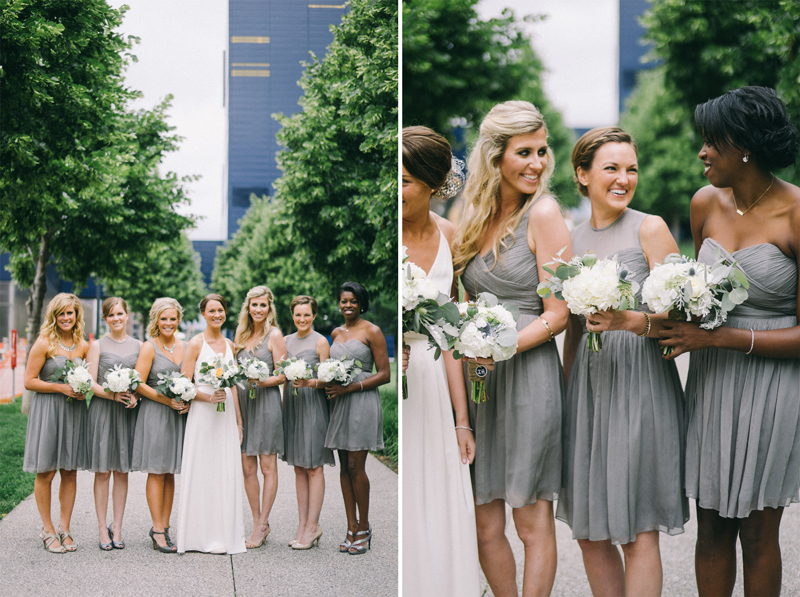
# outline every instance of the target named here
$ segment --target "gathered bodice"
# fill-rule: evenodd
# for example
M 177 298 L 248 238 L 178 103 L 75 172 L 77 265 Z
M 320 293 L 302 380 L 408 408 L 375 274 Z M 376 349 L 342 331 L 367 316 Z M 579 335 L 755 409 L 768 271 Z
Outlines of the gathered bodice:
M 51 378 L 57 370 L 63 367 L 68 358 L 68 357 L 61 355 L 55 355 L 46 359 L 40 371 L 38 378 L 43 381 L 52 382 Z
M 317 332 L 313 331 L 304 338 L 299 338 L 297 333 L 292 334 L 285 337 L 285 341 L 288 354 L 287 356 L 304 360 L 311 368 L 314 372 L 313 376 L 316 377 L 316 370 L 315 365 L 319 364 L 319 356 L 316 349 L 317 340 L 323 336 Z
M 141 346 L 141 342 L 129 335 L 124 342 L 116 342 L 108 336 L 105 336 L 99 340 L 100 344 L 100 354 L 98 360 L 98 366 L 97 383 L 101 385 L 106 381 L 105 376 L 108 371 L 114 368 L 118 364 L 125 368 L 134 368 L 136 364 Z
M 180 372 L 181 368 L 181 363 L 174 363 L 164 355 L 152 339 L 151 339 L 155 352 L 155 356 L 146 382 L 149 387 L 155 388 L 159 381 L 158 375 L 170 373 L 174 371 Z M 183 350 L 185 351 L 186 343 L 184 342 Z
M 374 359 L 370 347 L 360 341 L 355 339 L 351 339 L 343 343 L 335 342 L 331 345 L 330 357 L 340 359 L 345 357 L 354 358 L 362 363 L 361 368 L 363 373 L 372 374 L 374 363 Z
M 254 357 L 265 363 L 268 367 L 270 371 L 274 370 L 274 358 L 268 346 L 268 334 L 259 344 L 254 347 L 254 352 L 252 352 L 246 348 L 242 349 L 237 355 L 237 359 L 249 358 Z M 226 359 L 230 358 L 226 352 Z M 204 345 L 207 346 L 207 345 L 204 338 Z M 280 359 L 283 355 L 279 355 Z

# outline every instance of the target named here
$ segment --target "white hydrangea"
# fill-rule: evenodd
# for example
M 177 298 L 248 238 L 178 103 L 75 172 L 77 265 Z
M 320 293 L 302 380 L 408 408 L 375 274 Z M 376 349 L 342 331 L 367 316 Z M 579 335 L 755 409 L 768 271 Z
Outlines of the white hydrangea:
M 94 382 L 89 372 L 87 364 L 82 364 L 76 366 L 68 371 L 66 375 L 67 382 L 76 393 L 81 394 L 86 394 L 91 389 Z
M 312 371 L 304 359 L 298 359 L 283 367 L 283 373 L 289 381 L 304 379 L 309 379 L 312 375 Z
M 471 358 L 492 358 L 496 361 L 502 361 L 511 358 L 516 352 L 518 336 L 514 316 L 502 304 L 496 304 L 496 298 L 491 295 L 491 302 L 486 300 L 482 294 L 477 303 L 462 303 L 458 305 L 459 312 L 462 316 L 462 322 L 458 336 L 455 341 L 454 349 L 461 354 Z M 474 310 L 470 316 L 470 309 Z
M 324 382 L 329 383 L 335 380 L 343 379 L 346 375 L 346 369 L 341 361 L 332 360 L 328 360 L 318 365 L 318 378 Z
M 110 371 L 106 373 L 103 388 L 111 392 L 120 393 L 130 391 L 134 385 L 141 383 L 141 378 L 139 374 L 135 369 L 125 368 L 118 364 Z
M 240 365 L 242 372 L 246 375 L 247 379 L 252 379 L 260 381 L 264 381 L 271 376 L 271 372 L 266 363 L 254 358 L 241 362 Z
M 180 396 L 179 400 L 186 402 L 196 398 L 196 388 L 192 381 L 182 376 L 173 378 L 169 385 L 169 389 L 177 396 Z
M 611 309 L 618 309 L 622 301 L 623 295 L 619 287 L 620 283 L 616 261 L 604 259 L 589 267 L 581 267 L 579 273 L 563 282 L 562 296 L 567 302 L 570 311 L 575 314 L 587 316 L 600 311 Z
M 687 321 L 694 316 L 705 317 L 716 303 L 712 286 L 717 282 L 706 265 L 698 262 L 685 262 L 683 263 L 669 263 L 657 265 L 645 281 L 642 288 L 642 299 L 653 312 L 660 313 L 675 308 L 686 311 Z M 691 293 L 689 302 L 684 301 L 684 291 L 688 283 L 691 287 Z
M 402 292 L 403 308 L 406 310 L 411 310 L 424 300 L 436 300 L 440 293 L 434 282 L 428 279 L 424 270 L 412 262 L 406 262 L 402 267 Z

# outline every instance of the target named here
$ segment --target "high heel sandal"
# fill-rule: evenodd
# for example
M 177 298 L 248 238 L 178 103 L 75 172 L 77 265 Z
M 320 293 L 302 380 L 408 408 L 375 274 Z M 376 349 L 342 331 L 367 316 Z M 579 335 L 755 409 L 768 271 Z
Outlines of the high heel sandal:
M 318 526 L 317 532 L 316 532 L 314 537 L 309 544 L 301 544 L 298 542 L 296 542 L 292 545 L 292 549 L 297 550 L 307 550 L 313 547 L 315 543 L 319 548 L 319 541 L 323 533 L 322 529 Z
M 354 541 L 348 549 L 348 553 L 351 555 L 360 555 L 366 553 L 367 549 L 371 549 L 371 540 L 373 532 L 370 523 L 368 531 L 358 531 L 355 536 L 366 535 L 365 538 Z
M 154 528 L 150 528 L 149 535 L 152 541 L 153 550 L 157 550 L 162 553 L 177 553 L 172 547 L 168 545 L 164 547 L 160 546 L 155 540 L 154 535 L 161 535 L 165 536 L 165 543 L 166 541 L 166 531 L 158 532 L 154 531 Z
M 268 530 L 266 534 L 258 544 L 254 545 L 246 545 L 246 549 L 253 549 L 262 547 L 265 543 L 267 538 L 271 531 L 271 529 L 268 522 L 264 523 L 255 523 L 259 526 L 266 526 Z
M 110 541 L 107 543 L 103 543 L 101 539 L 99 542 L 99 549 L 102 551 L 113 551 L 113 536 L 111 532 L 111 528 L 109 525 L 108 530 Z
M 164 528 L 165 538 L 166 542 L 169 547 L 175 547 L 175 545 L 171 538 L 169 534 L 169 531 L 170 527 L 168 526 Z
M 114 549 L 120 549 L 120 550 L 125 548 L 124 542 L 120 541 L 114 541 L 113 533 L 110 524 L 107 529 L 109 535 L 111 544 Z M 103 545 L 101 542 L 101 549 L 103 549 Z
M 66 553 L 62 544 L 57 547 L 51 547 L 52 543 L 59 540 L 57 533 L 45 533 L 44 528 L 40 534 L 40 537 L 43 541 L 43 546 L 44 550 L 53 553 Z
M 351 539 L 347 539 L 339 544 L 339 551 L 343 553 L 347 553 L 352 543 Z M 354 537 L 353 532 L 348 529 L 347 534 L 348 537 Z
M 64 548 L 65 552 L 74 552 L 77 550 L 77 546 L 74 541 L 69 531 L 64 531 L 59 528 L 57 531 L 59 538 L 59 540 Z M 68 538 L 73 542 L 71 545 L 65 545 L 64 540 Z

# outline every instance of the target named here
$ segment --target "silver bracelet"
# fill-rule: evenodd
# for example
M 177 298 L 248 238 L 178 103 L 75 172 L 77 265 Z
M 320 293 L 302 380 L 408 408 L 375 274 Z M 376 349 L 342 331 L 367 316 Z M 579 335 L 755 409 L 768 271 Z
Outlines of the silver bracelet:
M 466 426 L 455 426 L 455 429 L 461 429 L 468 430 L 472 432 L 474 430 L 470 427 Z
M 361 390 L 359 390 L 363 392 L 363 383 L 362 381 L 358 382 L 360 383 Z
M 754 345 L 754 331 L 751 327 L 750 331 L 751 333 L 751 342 L 749 350 L 744 354 L 748 355 L 752 352 Z

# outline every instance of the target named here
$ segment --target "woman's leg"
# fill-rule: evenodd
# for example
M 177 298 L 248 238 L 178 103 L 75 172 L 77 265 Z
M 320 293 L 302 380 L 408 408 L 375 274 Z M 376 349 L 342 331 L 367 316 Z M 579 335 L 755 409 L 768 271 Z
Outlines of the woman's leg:
M 505 533 L 506 518 L 505 513 L 505 501 L 498 499 L 486 504 L 475 506 L 479 557 L 480 565 L 495 597 L 517 597 L 516 570 L 514 556 Z
M 762 511 L 754 511 L 746 518 L 740 520 L 739 538 L 742 546 L 744 586 L 744 595 L 779 595 L 781 589 L 782 567 L 781 553 L 779 541 L 779 532 L 783 508 L 766 508 Z
M 77 470 L 60 470 L 60 484 L 59 491 L 60 515 L 59 528 L 66 532 L 70 531 L 70 523 L 75 501 L 77 486 Z M 67 538 L 63 544 L 67 547 L 75 544 L 72 540 Z
M 306 523 L 304 528 L 304 532 L 299 542 L 305 544 L 310 543 L 317 533 L 319 526 L 319 518 L 324 498 L 325 484 L 322 466 L 311 469 L 306 469 L 308 481 L 308 494 Z
M 659 531 L 652 531 L 639 533 L 634 541 L 621 546 L 625 557 L 625 590 L 627 595 L 646 597 L 650 596 L 657 597 L 661 595 L 663 579 L 663 574 L 659 544 Z
M 581 550 L 588 581 L 594 597 L 625 597 L 625 571 L 619 549 L 608 540 L 597 541 L 585 540 L 577 540 Z
M 261 470 L 264 477 L 263 493 L 261 497 L 259 516 L 254 518 L 254 526 L 250 536 L 246 542 L 246 547 L 256 547 L 261 545 L 266 536 L 270 533 L 269 522 L 269 516 L 276 496 L 278 484 L 277 461 L 277 454 L 262 454 L 258 456 Z M 256 488 L 258 484 L 257 478 L 255 484 Z
M 340 483 L 345 509 L 348 529 L 353 536 L 345 535 L 345 542 L 353 542 L 355 533 L 358 529 L 358 522 L 356 510 L 356 500 L 354 486 L 351 476 L 349 465 L 350 452 L 343 450 L 338 450 L 340 467 Z
M 162 501 L 162 509 L 161 518 L 164 529 L 168 529 L 170 525 L 170 519 L 173 505 L 175 489 L 175 481 L 174 474 L 168 473 L 164 475 L 164 481 Z
M 99 532 L 100 542 L 104 544 L 109 544 L 110 540 L 106 526 L 108 502 L 109 486 L 111 471 L 99 472 L 95 473 L 93 488 L 95 506 Z
M 369 503 L 370 483 L 365 470 L 365 464 L 368 451 L 363 450 L 359 451 L 349 452 L 348 459 L 348 465 L 349 475 L 352 483 L 353 493 L 358 512 L 358 531 L 366 531 L 370 528 L 369 519 Z
M 44 533 L 51 534 L 55 534 L 56 530 L 51 519 L 51 495 L 52 481 L 57 471 L 49 471 L 36 474 L 34 486 L 34 494 L 35 500 L 40 516 Z M 57 537 L 50 547 L 56 548 L 61 545 Z
M 298 526 L 295 538 L 295 541 L 300 541 L 307 523 L 308 516 L 309 488 L 308 469 L 297 466 L 294 467 L 295 476 L 296 492 L 298 508 Z
M 258 462 L 256 456 L 249 456 L 242 453 L 242 462 L 245 492 L 251 509 L 254 523 L 257 523 L 260 517 L 261 508 L 260 503 L 260 490 L 257 472 Z
M 114 478 L 112 494 L 113 510 L 112 529 L 115 542 L 122 542 L 122 535 L 121 530 L 126 504 L 128 488 L 128 473 L 114 471 L 113 478 Z
M 698 529 L 695 557 L 695 567 L 699 597 L 726 597 L 732 594 L 736 576 L 736 541 L 739 531 L 740 520 L 721 517 L 716 510 L 702 508 L 698 505 L 696 509 Z
M 146 498 L 151 517 L 153 531 L 159 533 L 164 533 L 163 512 L 165 485 L 165 474 L 158 474 L 150 473 L 147 478 L 146 485 Z M 154 539 L 159 546 L 166 547 L 167 545 L 166 540 L 163 534 L 153 534 Z
M 523 596 L 548 596 L 551 592 L 555 577 L 557 562 L 557 554 L 555 528 L 552 501 L 539 499 L 536 503 L 519 508 L 514 508 L 512 512 L 518 536 L 522 541 L 525 549 L 524 554 Z

